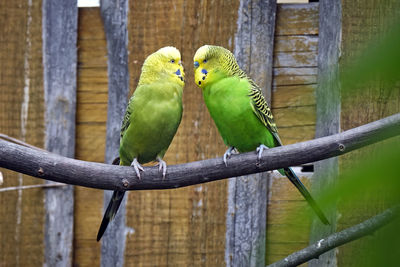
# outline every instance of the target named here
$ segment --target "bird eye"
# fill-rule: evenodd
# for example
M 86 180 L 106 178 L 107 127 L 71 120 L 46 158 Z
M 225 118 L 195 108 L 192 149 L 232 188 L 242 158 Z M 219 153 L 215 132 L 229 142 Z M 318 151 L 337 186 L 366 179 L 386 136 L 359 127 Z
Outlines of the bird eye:
M 204 58 L 203 63 L 205 63 L 209 60 L 205 59 Z
M 175 61 L 176 60 L 172 59 L 171 58 L 170 63 L 175 63 Z

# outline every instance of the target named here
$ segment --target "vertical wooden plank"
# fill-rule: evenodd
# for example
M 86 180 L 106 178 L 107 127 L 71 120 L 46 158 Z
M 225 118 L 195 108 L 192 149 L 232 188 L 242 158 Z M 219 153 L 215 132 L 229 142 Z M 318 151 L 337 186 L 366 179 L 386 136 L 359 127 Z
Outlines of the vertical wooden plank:
M 319 33 L 318 56 L 318 84 L 316 92 L 317 119 L 316 124 L 316 138 L 339 133 L 340 131 L 340 93 L 339 70 L 339 63 L 341 39 L 341 0 L 321 0 L 319 4 Z M 316 192 L 333 187 L 338 175 L 338 158 L 332 158 L 315 163 L 314 174 L 312 181 L 312 190 Z M 329 206 L 323 209 L 331 225 L 327 227 L 321 223 L 318 218 L 314 217 L 310 238 L 310 244 L 314 243 L 328 235 L 336 231 L 336 203 L 332 202 Z M 337 266 L 336 257 L 336 248 L 322 255 L 317 259 L 309 262 L 309 266 Z
M 100 9 L 104 24 L 107 39 L 108 63 L 108 77 L 109 81 L 108 92 L 108 100 L 107 123 L 105 163 L 111 163 L 118 155 L 118 151 L 120 139 L 120 130 L 127 103 L 129 88 L 128 53 L 127 45 L 128 43 L 127 21 L 128 7 L 128 0 L 113 1 L 111 0 L 102 0 Z M 128 198 L 128 194 L 126 194 L 117 214 L 105 233 L 102 239 L 101 260 L 101 266 L 123 266 L 126 238 L 127 233 L 125 220 L 126 211 L 125 206 Z M 104 193 L 104 210 L 106 209 L 112 194 L 111 190 Z
M 233 178 L 229 180 L 228 189 L 228 207 L 227 220 L 225 261 L 228 266 L 265 266 L 265 245 L 266 225 L 267 203 L 267 173 Z M 237 23 L 238 29 L 235 38 L 235 46 L 234 53 L 241 68 L 262 88 L 264 95 L 269 103 L 271 102 L 272 68 L 272 58 L 274 38 L 276 7 L 276 0 L 266 0 L 261 1 L 243 0 L 239 4 L 238 19 Z
M 365 47 L 371 43 L 375 45 L 382 35 L 388 33 L 393 22 L 398 22 L 400 15 L 400 2 L 396 0 L 377 1 L 373 0 L 342 0 L 342 34 L 340 67 L 341 71 L 365 53 Z M 341 88 L 341 112 L 340 125 L 342 130 L 346 130 L 396 113 L 400 112 L 400 88 L 399 83 L 390 85 L 377 74 L 370 82 L 360 85 L 353 82 L 354 88 Z M 337 206 L 341 216 L 336 223 L 339 231 L 366 219 L 378 213 L 388 204 L 382 189 L 378 187 L 373 191 L 367 191 L 356 197 L 355 201 L 362 204 L 339 202 Z M 369 257 L 363 257 L 362 253 L 367 246 L 373 248 L 375 238 L 363 238 L 340 247 L 337 257 L 338 265 L 355 266 L 366 266 L 371 264 Z M 352 168 L 358 160 L 373 158 L 378 154 L 381 144 L 375 144 L 339 157 L 339 171 L 343 172 Z M 372 249 L 368 252 L 372 255 L 376 252 Z M 374 237 L 379 238 L 379 233 Z
M 74 157 L 75 141 L 75 118 L 76 98 L 77 38 L 77 26 L 78 10 L 76 0 L 70 1 L 57 1 L 43 0 L 43 50 L 44 82 L 46 130 L 45 148 L 50 151 L 68 157 Z M 46 214 L 45 237 L 45 265 L 50 266 L 68 266 L 72 264 L 73 215 L 73 186 L 66 186 L 47 190 L 45 201 Z
M 106 139 L 107 103 L 107 92 L 108 88 L 107 79 L 107 47 L 105 34 L 100 12 L 100 8 L 79 8 L 78 31 L 78 70 L 76 120 L 76 138 L 75 155 L 76 159 L 99 162 L 104 162 Z M 75 187 L 74 198 L 74 265 L 81 267 L 100 266 L 100 261 L 101 243 L 95 241 L 98 230 L 96 226 L 99 224 L 103 214 L 103 200 L 104 196 L 103 191 L 84 187 Z
M 44 147 L 44 107 L 43 84 L 42 53 L 42 1 L 15 0 L 17 1 L 0 1 L 0 132 L 22 140 L 39 147 Z M 43 266 L 44 244 L 43 240 L 44 226 L 44 211 L 43 202 L 45 191 L 41 188 L 36 189 L 18 190 L 0 193 L 0 266 Z M 0 168 L 4 180 L 0 187 L 40 184 L 38 179 Z

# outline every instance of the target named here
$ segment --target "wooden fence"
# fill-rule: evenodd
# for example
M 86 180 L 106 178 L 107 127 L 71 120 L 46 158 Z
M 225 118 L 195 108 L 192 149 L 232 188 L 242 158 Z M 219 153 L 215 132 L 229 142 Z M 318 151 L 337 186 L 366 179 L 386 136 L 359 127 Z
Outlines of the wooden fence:
M 204 44 L 221 45 L 241 55 L 239 61 L 255 75 L 258 82 L 263 79 L 265 92 L 269 99 L 283 143 L 289 144 L 314 138 L 317 126 L 320 135 L 328 134 L 324 129 L 330 125 L 316 124 L 318 116 L 323 116 L 316 100 L 318 73 L 325 63 L 323 58 L 318 58 L 318 49 L 329 49 L 319 44 L 319 32 L 329 41 L 329 33 L 319 25 L 330 25 L 335 33 L 341 32 L 342 36 L 336 43 L 342 54 L 329 55 L 335 64 L 345 64 L 344 60 L 357 52 L 357 47 L 373 36 L 375 25 L 380 23 L 386 11 L 392 16 L 397 16 L 394 0 L 381 5 L 385 12 L 379 13 L 374 0 L 331 1 L 341 8 L 324 23 L 319 15 L 330 10 L 329 0 L 304 4 L 275 5 L 274 1 L 188 1 L 101 1 L 118 11 L 108 23 L 98 8 L 79 8 L 69 5 L 62 8 L 71 12 L 69 27 L 56 28 L 57 17 L 49 17 L 56 8 L 50 0 L 34 1 L 17 0 L 0 2 L 0 131 L 31 144 L 49 149 L 49 141 L 61 147 L 56 152 L 87 161 L 103 162 L 113 156 L 110 152 L 106 156 L 106 139 L 112 134 L 107 127 L 107 110 L 109 106 L 109 92 L 115 83 L 109 83 L 113 52 L 108 50 L 104 24 L 126 25 L 127 40 L 126 63 L 129 68 L 129 88 L 132 93 L 138 81 L 141 66 L 146 56 L 161 47 L 168 45 L 176 46 L 182 53 L 187 82 L 184 91 L 184 112 L 181 125 L 165 157 L 168 165 L 222 156 L 225 147 L 202 100 L 201 90 L 193 83 L 192 57 L 197 48 Z M 232 227 L 246 227 L 238 224 L 229 224 L 230 216 L 240 216 L 232 196 L 232 183 L 226 180 L 178 189 L 132 192 L 126 195 L 127 205 L 119 212 L 126 217 L 118 222 L 122 239 L 106 234 L 102 244 L 95 241 L 96 236 L 103 212 L 104 195 L 102 191 L 80 187 L 41 188 L 0 192 L 0 266 L 72 265 L 77 266 L 107 265 L 144 266 L 193 266 L 250 265 L 259 266 L 277 261 L 292 252 L 306 246 L 312 240 L 324 235 L 318 224 L 311 227 L 312 219 L 293 222 L 288 215 L 308 209 L 306 202 L 285 177 L 270 174 L 264 187 L 257 189 L 261 200 L 266 208 L 263 221 L 264 229 L 253 232 L 265 240 L 262 251 L 249 250 L 231 241 Z M 378 84 L 366 90 L 365 95 L 347 102 L 336 99 L 334 120 L 339 123 L 337 130 L 350 128 L 400 111 L 397 100 L 400 99 L 399 89 L 376 100 L 380 88 Z M 249 53 L 245 34 L 263 28 L 270 15 L 274 17 L 272 30 L 264 27 L 269 34 L 265 41 L 266 49 L 272 48 L 272 56 L 258 57 Z M 351 254 L 364 240 L 311 264 L 344 265 L 351 260 Z M 3 187 L 40 184 L 40 180 L 0 168 L 4 178 Z M 71 34 L 70 43 L 63 42 L 63 35 L 57 39 L 61 45 L 51 49 L 53 35 L 45 35 L 52 30 Z M 53 219 L 54 198 L 60 200 L 59 191 L 67 200 L 62 213 Z M 58 107 L 60 112 L 72 114 L 68 123 L 61 119 L 55 120 L 51 116 Z M 49 63 L 58 53 L 65 64 L 61 71 Z M 371 210 L 368 215 L 346 215 L 350 223 L 366 218 L 377 210 Z M 311 173 L 304 172 L 302 179 L 307 186 L 311 186 Z M 258 77 L 258 68 L 266 68 L 266 78 Z M 343 216 L 338 222 L 338 229 L 348 226 Z M 63 90 L 67 90 L 77 97 L 66 98 Z M 64 51 L 63 44 L 70 53 L 76 52 L 76 60 Z M 49 132 L 50 124 L 56 124 L 56 134 Z M 56 221 L 55 231 L 49 232 L 52 220 Z M 48 98 L 55 95 L 53 89 L 60 89 L 57 99 Z M 62 84 L 49 83 L 49 75 Z M 118 250 L 106 249 L 112 242 Z M 241 33 L 239 27 L 250 27 Z M 68 130 L 73 132 L 60 139 Z M 343 167 L 336 160 L 336 168 Z M 68 228 L 72 236 L 64 233 Z M 55 235 L 63 238 L 54 241 Z M 262 15 L 268 9 L 268 16 Z

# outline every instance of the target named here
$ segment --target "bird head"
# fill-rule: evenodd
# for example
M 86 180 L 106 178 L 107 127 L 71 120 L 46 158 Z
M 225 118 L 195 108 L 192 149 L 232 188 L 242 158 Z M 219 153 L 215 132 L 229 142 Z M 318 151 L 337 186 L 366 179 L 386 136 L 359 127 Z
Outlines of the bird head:
M 163 80 L 167 79 L 168 81 L 177 83 L 183 86 L 184 84 L 184 77 L 185 75 L 183 66 L 181 60 L 181 55 L 178 49 L 172 46 L 168 46 L 159 49 L 155 52 L 147 57 L 143 65 L 140 79 L 139 84 L 143 84 L 148 83 L 155 82 L 158 80 Z
M 194 57 L 194 62 L 195 82 L 201 89 L 212 83 L 219 80 L 221 77 L 225 77 L 230 76 L 236 72 L 239 68 L 239 67 L 233 54 L 228 50 L 220 46 L 204 45 L 197 50 Z

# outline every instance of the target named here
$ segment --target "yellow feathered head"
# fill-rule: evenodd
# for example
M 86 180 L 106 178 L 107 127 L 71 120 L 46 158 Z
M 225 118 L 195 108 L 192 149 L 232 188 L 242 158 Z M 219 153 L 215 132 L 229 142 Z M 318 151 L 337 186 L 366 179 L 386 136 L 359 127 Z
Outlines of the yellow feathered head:
M 222 77 L 232 76 L 241 71 L 233 54 L 228 50 L 220 46 L 204 45 L 197 50 L 194 56 L 195 80 L 197 85 L 202 88 L 218 80 Z
M 181 54 L 177 48 L 170 46 L 160 48 L 160 49 L 148 56 L 144 62 L 139 82 L 139 85 L 144 84 L 160 81 L 167 80 L 171 82 L 175 82 L 183 86 L 184 84 L 184 69 L 181 62 Z

